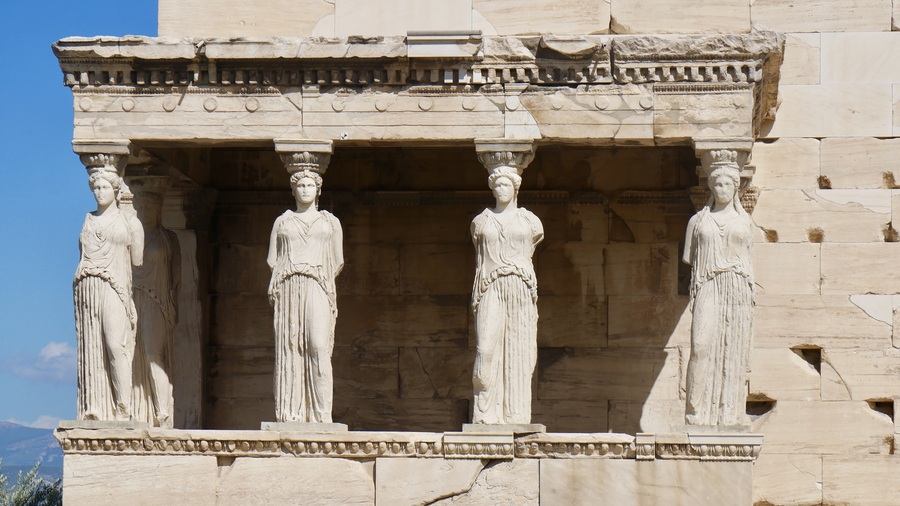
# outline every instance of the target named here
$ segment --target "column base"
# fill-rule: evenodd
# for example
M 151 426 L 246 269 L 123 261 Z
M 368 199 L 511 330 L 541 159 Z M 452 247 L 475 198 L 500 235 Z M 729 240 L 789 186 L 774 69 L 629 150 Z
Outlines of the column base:
M 325 423 L 303 422 L 261 422 L 261 430 L 267 431 L 290 432 L 323 433 L 348 432 L 348 425 L 340 423 Z
M 513 434 L 521 434 L 546 433 L 546 426 L 542 424 L 495 424 L 471 423 L 462 425 L 462 432 L 467 433 Z

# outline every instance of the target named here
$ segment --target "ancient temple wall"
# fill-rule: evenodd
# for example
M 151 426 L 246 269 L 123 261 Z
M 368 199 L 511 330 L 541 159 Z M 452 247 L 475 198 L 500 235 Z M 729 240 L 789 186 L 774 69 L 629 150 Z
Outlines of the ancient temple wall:
M 520 202 L 543 220 L 547 237 L 535 255 L 539 289 L 539 360 L 535 383 L 534 421 L 556 432 L 615 432 L 666 431 L 683 417 L 682 384 L 689 330 L 683 317 L 687 303 L 679 254 L 687 221 L 692 211 L 685 189 L 693 180 L 694 154 L 689 148 L 598 148 L 550 147 L 541 150 L 525 174 Z M 485 187 L 486 174 L 470 148 L 347 148 L 336 152 L 325 176 L 325 192 L 319 207 L 332 211 L 344 224 L 346 268 L 338 279 L 338 320 L 335 343 L 335 420 L 350 425 L 351 430 L 452 430 L 470 419 L 474 354 L 474 330 L 469 305 L 475 262 L 468 224 L 492 199 Z M 269 275 L 265 260 L 269 230 L 274 219 L 291 205 L 286 172 L 273 152 L 236 149 L 215 150 L 212 159 L 218 196 L 212 223 L 210 367 L 206 428 L 253 429 L 274 416 L 272 311 L 265 296 Z
M 899 33 L 890 31 L 896 24 L 891 2 L 755 2 L 751 8 L 752 20 L 788 35 L 779 91 L 782 101 L 774 123 L 765 127 L 752 155 L 757 171 L 753 183 L 762 189 L 752 218 L 757 226 L 757 314 L 750 390 L 763 401 L 760 412 L 773 408 L 757 420 L 754 429 L 766 435 L 765 449 L 754 466 L 754 500 L 780 504 L 884 504 L 897 497 L 900 468 L 900 405 L 900 346 L 898 321 L 900 280 L 892 264 L 900 254 L 895 216 L 900 210 L 895 179 L 900 148 L 896 102 Z

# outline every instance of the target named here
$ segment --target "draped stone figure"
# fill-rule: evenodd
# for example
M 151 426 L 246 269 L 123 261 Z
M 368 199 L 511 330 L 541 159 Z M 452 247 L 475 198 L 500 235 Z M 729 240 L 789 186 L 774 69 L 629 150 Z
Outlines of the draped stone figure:
M 687 370 L 686 393 L 686 424 L 694 425 L 742 426 L 750 424 L 745 409 L 752 325 L 753 293 L 753 274 L 751 262 L 752 229 L 750 218 L 741 205 L 739 197 L 740 175 L 737 164 L 726 162 L 713 165 L 714 169 L 709 175 L 708 184 L 712 194 L 708 204 L 688 222 L 683 260 L 692 266 L 691 287 L 691 308 L 693 315 L 691 331 L 691 351 Z
M 141 266 L 143 251 L 143 230 L 137 218 L 125 214 L 118 208 L 117 199 L 122 180 L 113 170 L 96 169 L 90 174 L 89 183 L 97 203 L 97 210 L 86 215 L 79 240 L 80 256 L 73 283 L 76 330 L 78 345 L 77 377 L 78 381 L 77 416 L 78 420 L 107 420 L 128 421 L 132 419 L 132 365 L 134 353 L 137 316 L 132 296 L 132 266 Z
M 133 270 L 134 298 L 138 316 L 134 365 L 134 402 L 135 418 L 155 426 L 171 427 L 174 403 L 172 379 L 175 329 L 177 318 L 176 302 L 180 276 L 180 252 L 177 236 L 171 231 L 161 226 L 162 195 L 154 192 L 139 192 L 133 202 L 144 231 L 144 247 L 143 264 Z
M 322 177 L 308 169 L 292 174 L 291 184 L 297 208 L 285 212 L 275 221 L 271 235 L 267 261 L 272 271 L 268 292 L 270 302 L 274 308 L 274 326 L 276 345 L 275 383 L 276 417 L 278 422 L 332 423 L 333 376 L 331 359 L 334 343 L 334 331 L 337 313 L 335 287 L 335 279 L 343 267 L 342 230 L 339 220 L 328 212 L 316 209 L 322 183 Z
M 489 178 L 489 184 L 497 201 L 494 209 L 486 209 L 473 220 L 470 230 L 476 250 L 476 272 L 473 288 L 472 304 L 476 325 L 477 345 L 473 377 L 474 391 L 473 422 L 489 424 L 529 424 L 531 419 L 531 382 L 537 358 L 537 283 L 532 258 L 536 245 L 544 238 L 541 221 L 527 209 L 517 207 L 517 195 L 522 178 L 512 170 L 500 167 Z

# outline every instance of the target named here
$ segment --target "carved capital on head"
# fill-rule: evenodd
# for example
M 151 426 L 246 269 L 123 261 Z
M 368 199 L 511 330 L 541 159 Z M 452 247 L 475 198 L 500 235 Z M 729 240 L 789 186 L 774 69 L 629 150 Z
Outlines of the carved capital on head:
M 290 175 L 306 169 L 323 175 L 328 167 L 333 149 L 333 142 L 329 140 L 295 139 L 274 139 L 275 148 Z
M 493 174 L 499 170 L 508 171 L 511 167 L 519 176 L 534 158 L 535 154 L 533 139 L 475 139 L 477 157 L 489 174 Z
M 741 174 L 741 178 L 749 181 L 752 177 L 752 171 L 745 173 L 745 168 L 750 159 L 753 143 L 752 139 L 716 139 L 712 140 L 694 140 L 694 147 L 698 158 L 700 158 L 701 164 L 697 169 L 698 176 L 702 179 L 707 178 L 711 172 L 717 168 L 727 166 L 738 170 Z
M 115 139 L 113 140 L 73 140 L 72 144 L 74 152 L 79 155 L 81 161 L 90 174 L 99 171 L 108 171 L 115 172 L 121 175 L 128 161 L 130 153 L 130 141 L 126 139 Z

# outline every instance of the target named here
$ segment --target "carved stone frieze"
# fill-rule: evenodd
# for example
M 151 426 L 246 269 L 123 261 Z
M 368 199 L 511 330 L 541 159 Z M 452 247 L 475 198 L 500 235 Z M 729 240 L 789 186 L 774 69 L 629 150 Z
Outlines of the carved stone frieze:
M 121 429 L 59 429 L 54 433 L 65 454 L 162 455 L 206 455 L 248 457 L 274 457 L 278 456 L 368 459 L 375 457 L 473 459 L 549 458 L 630 459 L 642 460 L 665 459 L 731 461 L 754 461 L 759 454 L 763 436 L 759 434 L 640 434 L 636 436 L 609 433 L 589 434 L 567 434 L 545 433 L 523 435 L 458 432 L 436 433 L 372 432 L 307 433 L 291 432 L 151 429 L 130 430 Z

